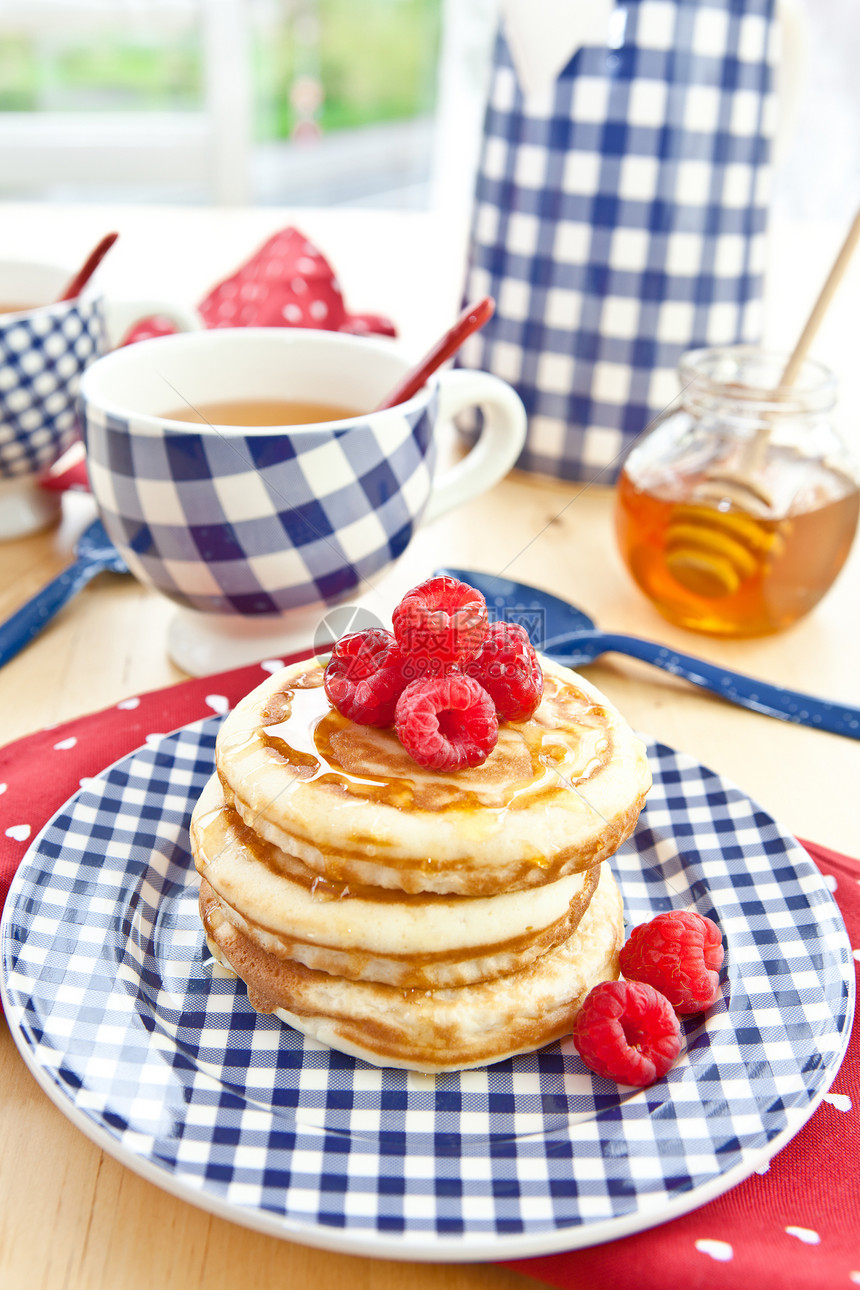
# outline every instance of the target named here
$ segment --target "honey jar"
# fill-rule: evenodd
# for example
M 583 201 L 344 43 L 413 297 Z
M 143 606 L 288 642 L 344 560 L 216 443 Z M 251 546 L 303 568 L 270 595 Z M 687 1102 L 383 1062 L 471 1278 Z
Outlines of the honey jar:
M 758 636 L 783 629 L 811 610 L 833 583 L 848 555 L 860 514 L 860 476 L 832 422 L 837 388 L 832 374 L 819 363 L 806 359 L 791 386 L 779 384 L 787 357 L 746 345 L 692 350 L 680 362 L 681 395 L 631 448 L 619 476 L 616 512 L 617 535 L 623 560 L 640 588 L 669 620 L 693 630 L 726 637 Z

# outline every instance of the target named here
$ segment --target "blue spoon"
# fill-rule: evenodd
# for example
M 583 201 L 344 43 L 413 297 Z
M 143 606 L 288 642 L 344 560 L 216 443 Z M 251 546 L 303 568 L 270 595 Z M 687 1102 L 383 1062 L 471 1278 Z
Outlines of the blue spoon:
M 111 542 L 100 520 L 96 519 L 81 535 L 75 546 L 76 561 L 44 587 L 0 626 L 0 666 L 9 661 L 47 625 L 75 594 L 88 584 L 91 579 L 101 572 L 128 573 L 127 566 Z
M 555 660 L 574 667 L 590 662 L 604 653 L 614 651 L 640 659 L 699 685 L 738 705 L 763 714 L 860 740 L 860 708 L 837 704 L 769 684 L 655 643 L 631 636 L 602 631 L 582 611 L 548 592 L 507 579 L 469 570 L 443 568 L 436 574 L 453 576 L 480 590 L 485 597 L 491 617 L 506 618 L 522 623 L 534 645 Z

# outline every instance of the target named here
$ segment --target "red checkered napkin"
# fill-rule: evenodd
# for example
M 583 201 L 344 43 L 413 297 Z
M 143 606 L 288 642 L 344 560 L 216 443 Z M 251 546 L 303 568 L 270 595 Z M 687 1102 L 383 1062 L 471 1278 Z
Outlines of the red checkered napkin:
M 714 1201 L 661 1226 L 601 1246 L 507 1264 L 518 1273 L 566 1290 L 835 1290 L 860 1285 L 860 1023 L 856 1017 L 847 1055 L 832 1087 L 803 1130 L 771 1161 L 770 1165 Z M 114 707 L 29 736 L 0 750 L 0 909 L 11 879 L 32 838 L 86 778 L 143 744 L 148 734 L 167 731 L 202 717 L 224 712 L 286 660 L 274 660 L 125 699 Z M 809 843 L 803 843 L 832 888 L 845 922 L 856 959 L 860 959 L 860 862 Z

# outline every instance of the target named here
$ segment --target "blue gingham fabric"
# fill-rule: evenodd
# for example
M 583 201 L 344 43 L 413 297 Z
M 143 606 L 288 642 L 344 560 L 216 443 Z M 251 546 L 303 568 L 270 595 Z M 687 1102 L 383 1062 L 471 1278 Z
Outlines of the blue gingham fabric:
M 494 318 L 460 351 L 462 364 L 493 372 L 517 388 L 529 415 L 529 434 L 519 466 L 566 479 L 613 481 L 625 448 L 678 393 L 677 362 L 687 348 L 758 340 L 775 106 L 773 88 L 776 47 L 772 0 L 628 0 L 615 10 L 610 48 L 582 47 L 547 92 L 522 93 L 503 33 L 498 37 L 476 189 L 466 299 L 492 294 L 498 303 Z
M 34 474 L 52 465 L 77 436 L 76 398 L 79 378 L 88 365 L 105 350 L 106 338 L 102 297 L 83 296 L 74 301 L 0 320 L 0 478 Z
M 840 914 L 820 874 L 801 848 L 742 793 L 689 758 L 649 743 L 655 784 L 634 836 L 610 862 L 621 887 L 629 927 L 667 908 L 694 908 L 718 921 L 727 947 L 721 998 L 706 1015 L 685 1019 L 683 1053 L 666 1078 L 641 1091 L 590 1075 L 568 1040 L 490 1067 L 435 1077 L 375 1067 L 324 1047 L 250 1007 L 244 985 L 211 961 L 197 913 L 197 884 L 186 833 L 191 809 L 212 769 L 218 717 L 160 736 L 83 787 L 37 838 L 13 881 L 0 934 L 6 1015 L 20 1049 L 42 1086 L 111 1153 L 185 1199 L 278 1235 L 362 1253 L 458 1260 L 531 1254 L 603 1241 L 693 1207 L 748 1174 L 800 1127 L 831 1084 L 847 1042 L 853 1006 L 853 960 Z
M 434 394 L 403 412 L 393 409 L 351 422 L 349 428 L 303 429 L 291 434 L 256 434 L 211 429 L 182 431 L 109 414 L 82 399 L 90 481 L 105 528 L 133 573 L 182 605 L 207 612 L 273 616 L 300 605 L 339 599 L 401 555 L 422 515 L 431 490 L 436 453 L 432 432 L 438 394 Z

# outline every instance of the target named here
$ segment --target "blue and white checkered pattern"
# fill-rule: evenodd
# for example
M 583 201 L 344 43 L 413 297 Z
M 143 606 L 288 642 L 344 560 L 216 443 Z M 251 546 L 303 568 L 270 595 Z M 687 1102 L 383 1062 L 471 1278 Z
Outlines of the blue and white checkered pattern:
M 53 464 L 77 436 L 76 402 L 79 379 L 86 367 L 105 350 L 106 340 L 102 297 L 86 295 L 69 302 L 58 304 L 0 320 L 0 478 L 35 474 Z
M 523 95 L 503 35 L 497 43 L 474 210 L 467 299 L 492 294 L 498 303 L 494 318 L 461 350 L 461 363 L 495 373 L 517 388 L 529 416 L 529 433 L 520 466 L 566 479 L 614 479 L 623 450 L 678 393 L 677 362 L 687 348 L 758 340 L 775 105 L 772 89 L 775 53 L 772 0 L 633 0 L 615 13 L 625 18 L 623 34 L 611 48 L 583 47 L 548 92 Z
M 739 791 L 683 755 L 650 744 L 655 783 L 635 836 L 612 861 L 631 926 L 667 908 L 695 908 L 719 922 L 727 949 L 722 996 L 708 1014 L 684 1021 L 685 1051 L 667 1077 L 645 1090 L 634 1090 L 588 1074 L 569 1040 L 483 1069 L 433 1077 L 377 1068 L 324 1047 L 250 1007 L 245 987 L 211 961 L 199 921 L 187 830 L 192 805 L 211 772 L 219 719 L 211 718 L 168 736 L 157 735 L 74 796 L 37 839 L 14 880 L 1 929 L 6 1015 L 21 1050 L 40 1082 L 63 1109 L 81 1117 L 104 1148 L 179 1195 L 232 1218 L 290 1238 L 371 1254 L 440 1259 L 507 1257 L 595 1243 L 690 1209 L 749 1173 L 803 1124 L 835 1075 L 850 1032 L 854 975 L 850 948 L 837 906 L 807 854 Z
M 420 402 L 368 415 L 347 428 L 302 428 L 294 434 L 243 435 L 240 431 L 189 428 L 187 432 L 111 415 L 82 399 L 90 479 L 105 527 L 133 574 L 181 604 L 204 612 L 273 616 L 301 605 L 338 600 L 402 554 L 425 508 L 432 486 L 435 452 L 433 433 L 437 393 Z

